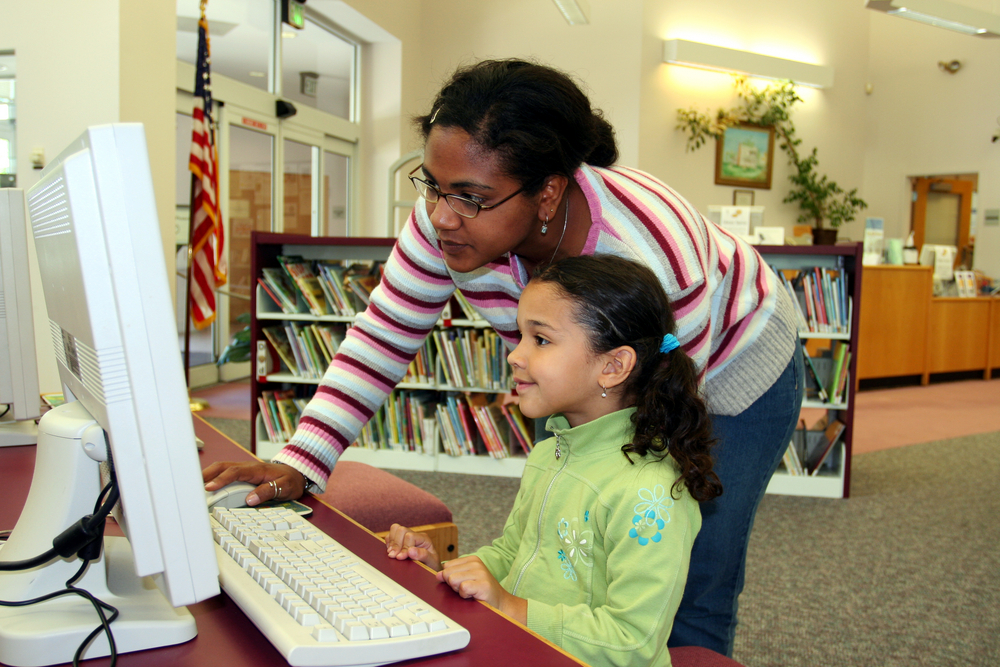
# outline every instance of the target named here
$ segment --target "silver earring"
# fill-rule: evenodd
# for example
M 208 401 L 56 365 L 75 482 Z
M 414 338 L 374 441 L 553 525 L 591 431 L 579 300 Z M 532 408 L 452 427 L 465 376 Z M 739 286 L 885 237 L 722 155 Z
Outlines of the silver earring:
M 547 234 L 548 228 L 548 223 L 550 219 L 549 215 L 543 220 L 543 224 L 540 231 L 541 231 L 542 236 L 543 235 Z M 551 215 L 552 210 L 550 208 L 550 216 Z
M 602 393 L 601 396 L 602 398 L 606 398 L 607 396 L 606 387 L 605 389 L 604 385 L 601 385 L 602 389 Z

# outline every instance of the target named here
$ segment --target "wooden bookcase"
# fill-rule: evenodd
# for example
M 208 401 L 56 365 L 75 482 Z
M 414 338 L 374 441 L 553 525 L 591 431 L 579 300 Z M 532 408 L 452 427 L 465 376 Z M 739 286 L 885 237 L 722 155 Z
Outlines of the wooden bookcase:
M 837 404 L 824 403 L 817 400 L 804 400 L 803 407 L 826 410 L 830 419 L 838 418 L 846 425 L 840 443 L 831 455 L 834 459 L 833 472 L 822 470 L 818 476 L 795 476 L 781 469 L 772 477 L 766 492 L 773 494 L 839 498 L 848 498 L 850 488 L 851 462 L 857 370 L 859 321 L 861 310 L 861 291 L 862 243 L 826 246 L 757 246 L 758 250 L 768 264 L 779 270 L 820 268 L 827 269 L 844 269 L 847 279 L 847 292 L 852 301 L 849 332 L 836 334 L 800 332 L 803 345 L 811 349 L 839 340 L 847 342 L 851 355 L 848 371 L 846 402 Z
M 253 232 L 251 236 L 251 259 L 254 284 L 264 268 L 279 266 L 278 257 L 282 255 L 297 255 L 309 260 L 325 259 L 386 261 L 396 240 L 387 238 L 336 238 Z M 344 453 L 341 459 L 362 462 L 382 468 L 520 477 L 524 468 L 525 456 L 515 451 L 515 443 L 510 457 L 498 459 L 485 455 L 450 456 L 438 449 L 431 454 L 391 449 L 374 450 L 352 445 Z M 251 437 L 253 451 L 266 461 L 284 446 L 268 439 L 257 401 L 262 391 L 306 385 L 317 386 L 320 381 L 291 374 L 270 372 L 270 362 L 266 359 L 255 359 L 251 381 L 252 405 Z M 260 354 L 264 327 L 280 322 L 321 323 L 351 323 L 354 318 L 334 315 L 316 316 L 309 313 L 284 314 L 258 285 L 251 292 L 251 348 Z M 396 391 L 410 389 L 443 392 L 464 392 L 497 393 L 497 388 L 466 387 L 458 388 L 441 383 L 431 384 L 414 384 L 400 383 Z M 439 326 L 468 327 L 484 327 L 479 323 L 457 319 L 453 319 Z M 264 350 L 270 350 L 269 345 L 264 342 Z

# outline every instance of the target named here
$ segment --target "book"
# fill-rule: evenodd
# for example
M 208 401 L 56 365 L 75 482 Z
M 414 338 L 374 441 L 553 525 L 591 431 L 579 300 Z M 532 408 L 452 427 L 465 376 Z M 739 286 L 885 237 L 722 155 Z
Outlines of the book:
M 824 432 L 821 446 L 817 448 L 812 457 L 807 463 L 808 474 L 815 477 L 821 466 L 825 462 L 836 445 L 839 442 L 846 427 L 844 423 L 839 420 L 832 420 Z
M 317 264 L 322 288 L 332 297 L 331 302 L 338 314 L 344 316 L 355 316 L 356 312 L 352 300 L 348 295 L 344 286 L 346 268 L 336 262 L 328 261 L 322 261 Z
M 263 395 L 257 397 L 258 406 L 262 421 L 268 436 L 269 441 L 273 443 L 280 443 L 281 440 L 274 428 L 273 422 L 269 413 L 269 407 Z
M 851 353 L 849 349 L 845 354 L 840 375 L 838 379 L 836 392 L 835 393 L 835 401 L 838 403 L 842 403 L 846 402 L 847 396 L 847 384 L 849 380 L 849 370 L 851 359 Z
M 299 256 L 287 256 L 281 255 L 276 258 L 291 279 L 308 306 L 309 312 L 317 316 L 330 314 L 324 291 L 308 262 Z
M 263 277 L 259 277 L 257 280 L 258 283 L 264 291 L 272 300 L 278 308 L 285 312 L 285 308 L 281 300 L 271 288 Z
M 277 415 L 278 421 L 281 427 L 282 440 L 286 441 L 290 439 L 294 434 L 297 427 L 300 415 L 299 410 L 294 401 L 294 392 L 291 390 L 275 391 L 273 395 L 277 410 Z
M 300 375 L 299 370 L 295 359 L 294 354 L 289 342 L 286 330 L 281 326 L 270 326 L 263 328 L 263 332 L 268 342 L 281 360 L 291 373 L 295 375 Z
M 824 384 L 820 377 L 811 357 L 810 357 L 804 345 L 802 349 L 804 357 L 806 363 L 807 373 L 813 381 L 818 391 L 818 396 L 821 401 L 825 402 L 829 402 L 829 396 L 824 388 Z
M 833 355 L 833 367 L 829 377 L 826 392 L 829 400 L 835 401 L 838 394 L 838 389 L 847 349 L 847 344 L 841 341 L 837 341 L 834 348 Z
M 264 267 L 262 271 L 262 278 L 271 289 L 271 293 L 277 297 L 284 313 L 289 314 L 295 314 L 307 311 L 304 302 L 300 304 L 297 290 L 282 269 L 273 267 Z

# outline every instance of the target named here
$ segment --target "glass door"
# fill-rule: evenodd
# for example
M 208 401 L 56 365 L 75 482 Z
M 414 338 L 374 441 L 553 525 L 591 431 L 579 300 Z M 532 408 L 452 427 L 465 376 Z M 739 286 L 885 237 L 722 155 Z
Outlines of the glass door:
M 274 172 L 277 125 L 277 119 L 265 119 L 230 108 L 226 111 L 229 149 L 225 167 L 219 167 L 226 174 L 228 183 L 220 189 L 227 194 L 229 230 L 228 242 L 229 280 L 226 321 L 231 336 L 245 327 L 250 310 L 250 295 L 256 282 L 251 273 L 251 257 L 250 236 L 252 231 L 273 231 L 275 227 L 275 193 Z

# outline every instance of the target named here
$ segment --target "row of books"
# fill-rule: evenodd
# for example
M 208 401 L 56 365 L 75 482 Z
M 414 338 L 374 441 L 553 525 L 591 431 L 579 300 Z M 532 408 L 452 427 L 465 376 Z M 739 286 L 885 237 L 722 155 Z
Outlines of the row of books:
M 844 269 L 826 269 L 816 267 L 800 270 L 775 270 L 785 288 L 791 297 L 797 313 L 798 327 L 801 332 L 826 333 L 849 333 L 853 303 L 848 291 L 847 275 Z
M 356 262 L 346 266 L 339 262 L 331 260 L 306 260 L 299 256 L 278 256 L 280 267 L 264 267 L 258 283 L 284 314 L 310 313 L 315 316 L 334 315 L 351 317 L 368 306 L 371 292 L 378 283 L 380 276 L 380 264 L 376 262 Z
M 308 401 L 304 398 L 296 398 L 292 390 L 282 390 L 280 391 L 262 391 L 258 399 L 258 405 L 269 440 L 273 443 L 286 443 L 294 433 L 303 409 Z
M 474 387 L 507 391 L 510 385 L 510 368 L 506 360 L 507 352 L 504 342 L 493 329 L 448 328 L 434 330 L 428 339 L 433 341 L 435 355 L 426 354 L 428 347 L 422 348 L 419 362 L 415 359 L 417 376 L 425 372 L 430 361 L 430 368 L 435 368 L 435 359 L 440 359 L 445 383 L 454 387 Z
M 499 405 L 488 401 L 486 395 L 450 394 L 441 395 L 435 392 L 403 390 L 392 394 L 376 416 L 362 429 L 356 444 L 369 449 L 382 450 L 410 451 L 431 454 L 439 450 L 450 456 L 487 455 L 499 459 L 508 457 L 519 448 L 527 454 L 533 448 L 533 437 L 528 424 L 515 405 Z
M 344 338 L 346 328 L 342 325 L 330 324 L 305 324 L 294 322 L 287 322 L 282 325 L 266 326 L 262 330 L 273 351 L 286 369 L 295 376 L 318 379 L 325 373 Z
M 843 341 L 835 341 L 832 350 L 825 349 L 815 356 L 811 356 L 803 346 L 803 352 L 806 364 L 806 398 L 832 404 L 842 404 L 846 402 L 850 376 L 849 370 L 852 355 L 848 344 Z
M 813 428 L 807 429 L 804 419 L 800 423 L 800 427 L 794 432 L 793 437 L 783 457 L 783 465 L 788 474 L 794 476 L 817 476 L 825 464 L 833 465 L 830 455 L 840 442 L 846 427 L 844 423 L 836 419 L 829 422 L 816 424 Z

